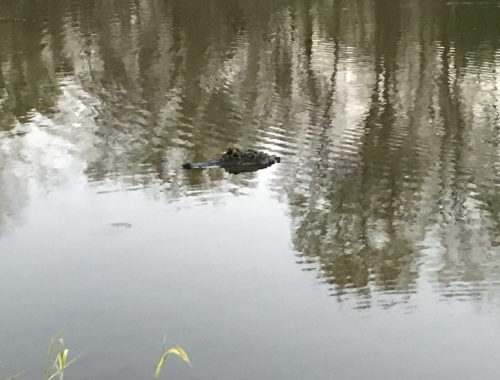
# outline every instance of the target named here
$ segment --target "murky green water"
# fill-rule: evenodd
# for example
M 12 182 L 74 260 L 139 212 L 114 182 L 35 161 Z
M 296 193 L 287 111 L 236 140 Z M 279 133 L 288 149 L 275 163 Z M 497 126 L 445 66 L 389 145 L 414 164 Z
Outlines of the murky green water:
M 19 0 L 0 2 L 0 379 L 26 369 L 19 379 L 40 379 L 50 336 L 63 327 L 70 355 L 83 354 L 65 373 L 67 379 L 147 379 L 153 374 L 165 334 L 167 346 L 182 345 L 192 360 L 192 369 L 176 357 L 168 359 L 163 377 L 167 379 L 499 379 L 500 334 L 500 4 L 496 2 L 362 0 L 358 1 L 161 0 L 97 1 Z M 263 150 L 281 156 L 282 162 L 259 172 L 231 175 L 222 170 L 185 171 L 182 162 L 214 158 L 232 145 Z

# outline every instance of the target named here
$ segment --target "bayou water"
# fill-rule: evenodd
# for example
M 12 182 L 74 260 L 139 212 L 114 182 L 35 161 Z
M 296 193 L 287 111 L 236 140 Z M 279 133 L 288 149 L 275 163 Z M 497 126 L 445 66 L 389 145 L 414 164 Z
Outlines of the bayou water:
M 70 358 L 81 355 L 65 372 L 66 379 L 150 379 L 164 348 L 180 345 L 191 358 L 191 367 L 177 357 L 168 357 L 162 379 L 500 379 L 500 21 L 500 5 L 497 1 L 393 0 L 181 0 L 107 0 L 101 1 L 21 0 L 0 2 L 0 379 L 22 372 L 18 379 L 41 380 L 50 338 L 61 328 Z M 259 149 L 282 157 L 280 163 L 254 173 L 230 174 L 221 169 L 186 171 L 181 163 L 217 157 L 230 146 Z

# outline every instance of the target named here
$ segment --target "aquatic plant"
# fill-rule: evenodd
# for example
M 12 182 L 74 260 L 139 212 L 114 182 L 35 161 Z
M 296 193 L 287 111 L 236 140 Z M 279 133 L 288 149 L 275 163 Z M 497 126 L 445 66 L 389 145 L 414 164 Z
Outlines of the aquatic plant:
M 78 355 L 72 359 L 68 360 L 69 349 L 66 348 L 64 339 L 62 337 L 63 330 L 60 330 L 50 339 L 47 356 L 47 363 L 44 370 L 44 380 L 52 380 L 56 378 L 60 380 L 64 380 L 65 369 L 77 360 L 80 355 Z M 153 377 L 155 379 L 159 379 L 160 374 L 168 355 L 173 354 L 178 356 L 191 366 L 190 360 L 184 349 L 179 346 L 175 346 L 164 351 L 156 367 Z M 2 380 L 17 380 L 24 371 L 20 372 Z M 165 336 L 164 341 L 163 347 L 165 347 Z
M 68 361 L 68 356 L 69 350 L 65 346 L 65 340 L 61 337 L 62 333 L 62 329 L 54 335 L 51 339 L 49 345 L 47 357 L 47 364 L 45 370 L 44 380 L 51 380 L 57 377 L 60 380 L 64 380 L 64 372 L 66 368 L 77 360 L 78 356 Z

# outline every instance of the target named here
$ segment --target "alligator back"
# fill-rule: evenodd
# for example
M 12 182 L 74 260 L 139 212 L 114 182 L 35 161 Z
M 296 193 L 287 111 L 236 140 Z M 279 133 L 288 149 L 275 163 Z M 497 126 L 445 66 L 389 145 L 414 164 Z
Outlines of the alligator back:
M 280 161 L 280 157 L 270 155 L 264 152 L 258 151 L 252 149 L 242 150 L 235 148 L 230 148 L 218 159 L 192 163 L 188 162 L 181 165 L 186 169 L 200 169 L 218 167 L 223 168 L 230 173 L 237 174 L 243 172 L 247 172 L 254 171 L 268 167 Z
M 213 159 L 215 160 L 211 160 L 199 162 L 192 162 L 194 163 L 188 162 L 183 164 L 182 167 L 185 169 L 199 169 L 208 168 L 221 167 L 221 160 L 219 159 Z

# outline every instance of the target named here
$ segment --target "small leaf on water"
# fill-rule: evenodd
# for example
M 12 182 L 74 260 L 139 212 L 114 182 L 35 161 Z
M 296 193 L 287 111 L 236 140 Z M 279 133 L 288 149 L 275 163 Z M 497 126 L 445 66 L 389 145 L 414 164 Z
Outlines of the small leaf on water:
M 158 379 L 160 375 L 161 370 L 163 366 L 167 356 L 170 354 L 174 354 L 178 356 L 190 365 L 190 361 L 188 355 L 181 347 L 177 346 L 171 348 L 164 352 L 159 362 L 158 363 L 156 370 L 153 376 L 154 379 Z

